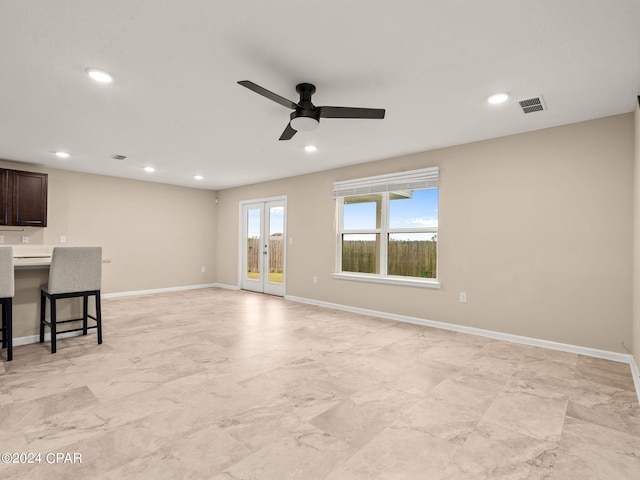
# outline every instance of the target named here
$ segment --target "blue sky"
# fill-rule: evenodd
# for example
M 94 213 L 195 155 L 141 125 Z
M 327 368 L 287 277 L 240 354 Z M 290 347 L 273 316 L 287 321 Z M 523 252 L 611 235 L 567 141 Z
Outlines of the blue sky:
M 411 198 L 399 199 L 390 201 L 390 227 L 394 229 L 432 227 L 438 227 L 438 190 L 433 188 L 428 190 L 414 190 Z M 346 230 L 367 229 L 376 229 L 376 204 L 372 202 L 349 204 L 344 206 L 344 226 Z
M 428 190 L 414 190 L 411 198 L 405 198 L 390 201 L 390 227 L 394 229 L 433 227 L 438 227 L 438 190 L 433 188 Z M 373 201 L 364 203 L 348 204 L 344 206 L 344 215 L 345 229 L 349 230 L 366 229 L 376 229 L 376 205 Z M 270 234 L 283 233 L 284 229 L 284 207 L 273 207 L 270 213 Z M 249 209 L 248 214 L 248 238 L 260 237 L 260 209 Z M 416 239 L 431 238 L 433 234 L 414 234 L 405 238 L 416 240 Z M 394 239 L 401 239 L 399 235 L 394 235 Z
M 284 207 L 272 207 L 270 210 L 270 230 L 269 234 L 284 233 Z M 248 209 L 248 238 L 256 238 L 260 236 L 260 209 Z

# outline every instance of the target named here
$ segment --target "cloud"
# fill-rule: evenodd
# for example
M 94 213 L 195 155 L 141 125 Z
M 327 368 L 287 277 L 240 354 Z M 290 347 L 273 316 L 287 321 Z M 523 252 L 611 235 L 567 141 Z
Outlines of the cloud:
M 433 217 L 418 217 L 414 218 L 410 218 L 405 220 L 406 225 L 412 227 L 438 227 L 438 219 Z

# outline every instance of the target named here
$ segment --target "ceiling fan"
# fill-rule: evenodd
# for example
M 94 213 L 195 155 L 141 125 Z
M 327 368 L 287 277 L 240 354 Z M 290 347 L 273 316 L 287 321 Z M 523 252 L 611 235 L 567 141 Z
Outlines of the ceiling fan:
M 295 87 L 300 96 L 300 101 L 296 103 L 278 95 L 248 80 L 244 80 L 237 83 L 283 106 L 293 110 L 290 115 L 290 121 L 278 140 L 289 140 L 299 131 L 310 131 L 317 128 L 321 118 L 383 119 L 385 115 L 385 109 L 324 106 L 315 106 L 311 101 L 311 96 L 317 90 L 313 84 L 301 83 Z

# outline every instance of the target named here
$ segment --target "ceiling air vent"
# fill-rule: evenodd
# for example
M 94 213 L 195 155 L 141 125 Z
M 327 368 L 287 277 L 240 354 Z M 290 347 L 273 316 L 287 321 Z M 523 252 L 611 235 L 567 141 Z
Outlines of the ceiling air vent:
M 522 109 L 523 113 L 527 114 L 539 111 L 546 110 L 541 96 L 537 96 L 521 100 L 518 102 Z
M 116 154 L 112 154 L 110 158 L 117 160 L 123 160 L 127 157 L 124 155 Z

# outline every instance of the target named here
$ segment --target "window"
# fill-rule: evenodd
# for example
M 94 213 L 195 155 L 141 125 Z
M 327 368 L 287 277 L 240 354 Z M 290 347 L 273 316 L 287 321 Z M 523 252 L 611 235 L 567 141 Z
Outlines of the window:
M 337 200 L 338 216 L 338 270 L 337 277 L 391 283 L 403 283 L 422 284 L 426 286 L 438 286 L 437 276 L 438 202 L 438 168 L 424 169 L 334 183 L 334 196 Z

